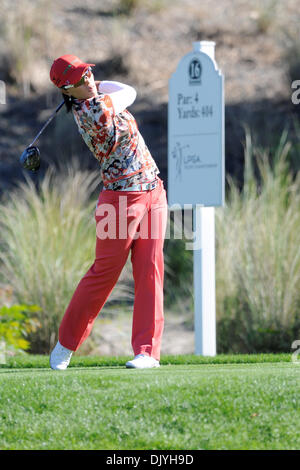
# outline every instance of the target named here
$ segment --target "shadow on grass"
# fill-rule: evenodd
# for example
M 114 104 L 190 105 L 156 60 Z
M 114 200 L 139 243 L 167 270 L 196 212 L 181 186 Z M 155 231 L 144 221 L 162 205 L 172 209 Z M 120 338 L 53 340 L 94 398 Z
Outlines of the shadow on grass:
M 50 372 L 57 375 L 63 373 L 73 371 L 78 371 L 82 370 L 89 371 L 94 371 L 96 372 L 100 370 L 122 370 L 126 371 L 130 370 L 121 366 L 90 366 L 84 367 L 72 366 L 68 367 L 65 371 L 58 371 L 52 370 L 49 366 L 48 369 L 45 365 L 45 367 L 17 368 L 11 368 L 0 367 L 0 375 L 4 373 L 22 373 L 39 372 L 43 373 L 47 372 L 48 373 Z

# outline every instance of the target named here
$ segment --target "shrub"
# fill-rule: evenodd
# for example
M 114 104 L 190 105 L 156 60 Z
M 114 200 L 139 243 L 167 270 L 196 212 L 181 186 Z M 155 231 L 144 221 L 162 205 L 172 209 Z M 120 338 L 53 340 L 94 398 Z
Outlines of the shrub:
M 300 320 L 300 292 L 299 288 L 300 270 L 300 180 L 299 175 L 293 180 L 289 170 L 288 159 L 290 144 L 287 138 L 287 132 L 283 132 L 271 165 L 268 151 L 253 147 L 250 132 L 246 129 L 244 188 L 240 194 L 235 183 L 228 177 L 230 189 L 225 207 L 216 209 L 216 277 L 218 333 L 218 352 L 258 352 L 290 350 L 290 345 L 299 332 Z M 256 160 L 259 171 L 259 182 L 255 179 L 253 166 Z
M 164 251 L 165 255 L 165 271 L 164 294 L 164 300 L 166 307 L 172 307 L 180 298 L 187 297 L 191 298 L 190 307 L 193 308 L 193 252 L 185 249 L 185 240 L 177 240 L 171 239 L 165 241 L 165 247 Z
M 99 183 L 99 171 L 78 171 L 78 164 L 75 159 L 65 169 L 49 167 L 42 182 L 36 187 L 30 178 L 26 177 L 26 183 L 19 183 L 19 188 L 9 194 L 0 205 L 0 244 L 2 248 L 0 254 L 0 277 L 2 282 L 13 286 L 15 297 L 19 303 L 40 305 L 41 309 L 37 314 L 41 327 L 28 335 L 30 343 L 30 352 L 47 354 L 57 341 L 58 329 L 61 319 L 78 283 L 94 261 L 95 249 L 95 222 L 94 217 L 96 202 L 94 194 Z M 129 282 L 130 270 L 126 266 L 107 304 L 132 300 L 132 283 Z
M 131 15 L 137 7 L 141 4 L 141 0 L 119 0 L 118 11 L 121 14 L 127 15 Z
M 164 303 L 167 308 L 175 307 L 179 302 L 181 304 L 183 299 L 189 298 L 189 304 L 191 310 L 193 307 L 193 251 L 185 249 L 187 242 L 190 242 L 191 234 L 189 233 L 190 239 L 188 240 L 183 234 L 182 239 L 175 239 L 175 225 L 181 234 L 183 228 L 180 215 L 175 214 L 173 218 L 169 216 L 168 221 L 169 225 L 167 231 L 170 236 L 165 238 L 164 247 L 165 275 L 164 276 Z M 188 226 L 187 221 L 185 221 L 186 228 Z
M 227 175 L 229 188 L 226 198 L 225 206 L 215 209 L 216 255 L 216 302 L 217 324 L 217 353 L 239 352 L 244 353 L 289 351 L 293 340 L 299 338 L 300 326 L 300 176 L 293 177 L 289 170 L 289 158 L 292 149 L 285 130 L 273 151 L 256 147 L 252 142 L 250 130 L 246 127 L 244 181 L 244 186 L 240 192 L 238 184 Z M 193 252 L 185 250 L 184 241 L 170 239 L 165 243 L 166 274 L 165 279 L 166 305 L 175 309 L 176 304 L 185 296 L 189 297 L 191 308 L 190 316 L 193 323 Z
M 35 316 L 32 316 L 32 313 L 36 313 L 40 311 L 39 307 L 35 305 L 14 305 L 10 306 L 2 306 L 0 309 L 0 342 L 4 341 L 6 347 L 15 351 L 26 350 L 31 346 L 27 338 L 29 334 L 35 332 L 40 325 L 40 323 Z
M 95 237 L 94 212 L 96 201 L 89 198 L 98 184 L 98 172 L 79 172 L 70 165 L 66 172 L 49 169 L 40 185 L 36 188 L 29 176 L 26 183 L 20 183 L 19 188 L 9 194 L 0 206 L 0 218 L 1 222 L 0 241 L 2 248 L 0 255 L 0 274 L 2 281 L 13 286 L 15 298 L 22 304 L 38 304 L 42 309 L 37 315 L 42 327 L 29 336 L 32 352 L 48 353 L 50 348 L 56 343 L 58 326 L 68 302 L 79 280 L 89 267 L 94 257 Z
M 129 16 L 133 14 L 137 9 L 142 8 L 146 9 L 147 11 L 156 13 L 168 6 L 170 0 L 119 0 L 119 2 L 115 12 L 117 14 L 125 15 Z M 174 0 L 172 2 L 174 5 Z

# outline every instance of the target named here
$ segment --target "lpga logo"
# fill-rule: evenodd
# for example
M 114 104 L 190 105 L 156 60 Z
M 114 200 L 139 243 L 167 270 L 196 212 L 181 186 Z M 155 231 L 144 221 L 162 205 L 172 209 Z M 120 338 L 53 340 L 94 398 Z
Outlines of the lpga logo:
M 4 104 L 5 106 L 6 102 L 6 89 L 5 82 L 1 80 L 0 81 L 0 104 Z

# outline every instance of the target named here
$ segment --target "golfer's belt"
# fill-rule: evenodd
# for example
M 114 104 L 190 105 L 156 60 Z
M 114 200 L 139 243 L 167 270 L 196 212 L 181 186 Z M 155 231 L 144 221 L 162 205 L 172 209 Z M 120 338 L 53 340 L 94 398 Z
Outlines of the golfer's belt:
M 158 180 L 156 179 L 152 181 L 153 182 L 137 184 L 129 187 L 128 188 L 120 189 L 120 191 L 144 191 L 153 190 L 158 184 Z M 104 187 L 103 189 L 105 189 Z

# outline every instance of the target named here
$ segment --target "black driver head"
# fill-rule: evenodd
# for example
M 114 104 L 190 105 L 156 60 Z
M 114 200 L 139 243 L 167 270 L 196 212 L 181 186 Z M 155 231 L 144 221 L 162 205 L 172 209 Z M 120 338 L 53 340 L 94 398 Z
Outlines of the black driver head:
M 38 148 L 39 147 L 31 146 L 27 148 L 26 148 L 22 154 L 20 158 L 20 163 L 22 164 L 23 168 L 34 172 L 39 170 L 40 166 L 40 152 Z

